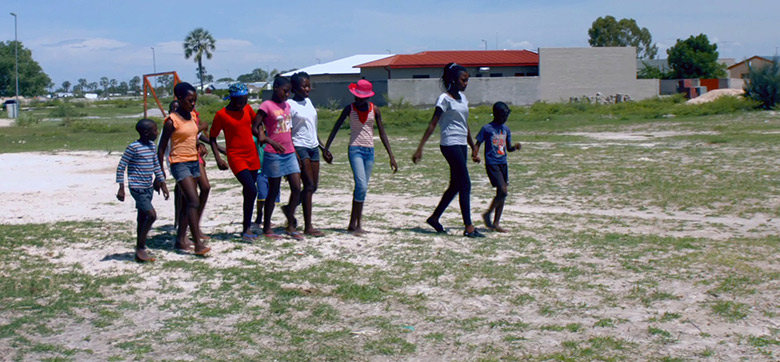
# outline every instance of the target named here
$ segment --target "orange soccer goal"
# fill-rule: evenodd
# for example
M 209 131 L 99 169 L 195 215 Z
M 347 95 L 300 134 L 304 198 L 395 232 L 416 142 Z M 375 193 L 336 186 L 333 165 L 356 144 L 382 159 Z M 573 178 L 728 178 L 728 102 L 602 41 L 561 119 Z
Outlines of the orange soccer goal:
M 156 93 L 155 89 L 150 82 L 150 78 L 161 76 L 173 75 L 173 86 L 175 87 L 181 81 L 176 72 L 172 71 L 170 72 L 164 72 L 151 74 L 147 74 L 143 75 L 143 91 L 144 99 L 143 103 L 144 107 L 144 118 L 147 118 L 148 101 L 147 103 L 148 94 L 150 93 L 154 99 L 163 116 L 163 118 L 167 117 L 166 112 L 159 99 Z

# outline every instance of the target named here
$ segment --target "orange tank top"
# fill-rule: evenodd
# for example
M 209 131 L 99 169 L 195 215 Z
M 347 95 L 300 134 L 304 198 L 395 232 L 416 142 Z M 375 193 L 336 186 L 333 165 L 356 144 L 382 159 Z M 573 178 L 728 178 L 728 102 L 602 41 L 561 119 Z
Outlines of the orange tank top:
M 183 118 L 176 112 L 171 113 L 168 118 L 173 122 L 174 130 L 171 135 L 171 140 L 170 163 L 176 163 L 189 162 L 198 160 L 197 143 L 197 139 L 199 131 L 199 118 L 196 112 L 191 112 L 191 119 L 187 120 Z

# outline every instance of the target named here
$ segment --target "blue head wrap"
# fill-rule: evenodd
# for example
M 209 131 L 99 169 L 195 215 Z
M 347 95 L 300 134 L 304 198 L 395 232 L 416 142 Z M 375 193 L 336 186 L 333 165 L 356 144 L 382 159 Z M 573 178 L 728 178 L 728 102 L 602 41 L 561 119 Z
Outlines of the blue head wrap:
M 228 99 L 231 97 L 238 97 L 248 95 L 248 89 L 244 83 L 238 82 L 229 85 L 229 96 L 224 99 Z

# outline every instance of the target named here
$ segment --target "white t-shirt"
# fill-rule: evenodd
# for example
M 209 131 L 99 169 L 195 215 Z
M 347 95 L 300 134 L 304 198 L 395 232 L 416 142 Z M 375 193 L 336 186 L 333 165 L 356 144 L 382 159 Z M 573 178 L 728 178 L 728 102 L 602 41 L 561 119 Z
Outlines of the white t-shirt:
M 290 110 L 292 118 L 292 139 L 293 143 L 296 147 L 317 148 L 319 145 L 317 134 L 317 122 L 318 124 L 317 112 L 310 99 L 306 98 L 300 102 L 293 99 L 286 100 L 290 106 Z
M 442 146 L 467 145 L 468 123 L 467 124 L 469 113 L 468 102 L 464 93 L 460 92 L 460 100 L 456 100 L 452 96 L 445 92 L 440 95 L 437 100 L 436 106 L 441 108 L 443 112 L 438 122 L 441 130 L 441 138 L 440 143 Z

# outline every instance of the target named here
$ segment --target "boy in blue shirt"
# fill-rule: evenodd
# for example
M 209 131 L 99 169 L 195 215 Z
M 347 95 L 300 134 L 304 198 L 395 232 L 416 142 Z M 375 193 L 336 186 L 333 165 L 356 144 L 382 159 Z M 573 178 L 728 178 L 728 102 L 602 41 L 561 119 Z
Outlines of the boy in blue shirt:
M 508 232 L 499 226 L 500 219 L 507 194 L 508 177 L 507 160 L 507 152 L 512 152 L 521 148 L 520 143 L 512 144 L 510 129 L 505 124 L 510 113 L 509 107 L 503 102 L 496 102 L 493 106 L 493 121 L 487 124 L 481 128 L 476 138 L 476 143 L 472 153 L 472 161 L 479 163 L 480 159 L 478 153 L 481 143 L 486 143 L 484 154 L 487 174 L 491 183 L 496 189 L 496 194 L 488 210 L 482 215 L 487 228 L 499 232 Z M 494 217 L 491 222 L 490 214 L 495 211 Z
M 157 153 L 153 140 L 157 137 L 158 130 L 155 122 L 148 119 L 140 119 L 136 125 L 136 129 L 139 134 L 140 138 L 127 147 L 118 165 L 116 173 L 116 182 L 120 185 L 116 196 L 119 201 L 124 201 L 125 197 L 124 184 L 124 173 L 127 168 L 128 185 L 131 195 L 136 200 L 137 216 L 137 242 L 135 250 L 135 260 L 139 262 L 151 262 L 156 259 L 146 252 L 146 241 L 147 235 L 157 216 L 152 204 L 153 191 L 162 191 L 166 201 L 169 197 L 169 192 L 165 183 L 162 170 L 158 160 Z

